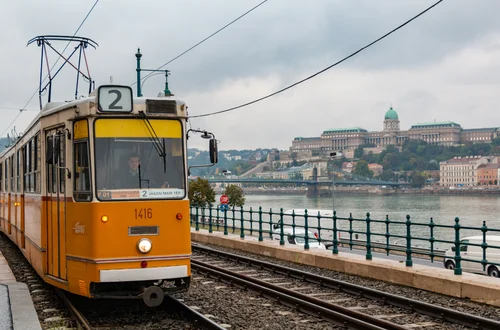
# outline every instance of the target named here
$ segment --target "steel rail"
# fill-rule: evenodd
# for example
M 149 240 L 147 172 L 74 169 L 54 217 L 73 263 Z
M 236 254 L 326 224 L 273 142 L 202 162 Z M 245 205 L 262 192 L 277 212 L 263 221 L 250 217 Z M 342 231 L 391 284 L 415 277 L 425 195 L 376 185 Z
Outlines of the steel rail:
M 78 329 L 88 330 L 92 330 L 93 328 L 83 314 L 80 312 L 78 310 L 72 303 L 69 299 L 68 297 L 62 289 L 56 288 L 55 289 L 55 290 L 58 295 L 74 317 L 75 317 L 77 323 Z
M 465 313 L 448 308 L 435 305 L 377 290 L 315 274 L 309 273 L 288 267 L 278 265 L 263 261 L 225 252 L 202 246 L 196 244 L 192 244 L 193 250 L 198 250 L 208 254 L 215 255 L 244 264 L 251 266 L 255 266 L 281 275 L 303 280 L 307 282 L 317 284 L 325 287 L 337 289 L 352 294 L 379 301 L 398 307 L 411 310 L 422 314 L 444 320 L 452 323 L 474 328 L 479 329 L 492 330 L 496 330 L 500 329 L 500 322 L 475 315 Z
M 191 268 L 198 272 L 244 289 L 255 292 L 269 299 L 275 300 L 282 304 L 314 316 L 322 318 L 334 324 L 346 327 L 347 329 L 366 330 L 403 330 L 407 328 L 378 319 L 369 316 L 340 306 L 333 305 L 315 298 L 304 295 L 242 274 L 224 269 L 202 262 L 192 260 Z
M 203 329 L 210 330 L 228 330 L 221 326 L 202 314 L 191 308 L 179 300 L 167 294 L 164 299 L 165 299 L 164 304 L 171 305 L 182 311 L 189 319 L 191 321 L 198 326 Z

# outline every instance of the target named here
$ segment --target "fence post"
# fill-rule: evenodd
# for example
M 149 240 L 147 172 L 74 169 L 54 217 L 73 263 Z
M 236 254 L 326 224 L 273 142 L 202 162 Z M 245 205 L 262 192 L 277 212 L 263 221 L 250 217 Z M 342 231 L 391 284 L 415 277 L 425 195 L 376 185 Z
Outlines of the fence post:
M 235 229 L 235 207 L 233 204 L 232 209 L 232 232 L 234 235 Z
M 202 206 L 201 209 L 201 220 L 203 230 L 205 227 L 205 221 L 206 221 L 205 217 L 205 213 L 206 209 L 205 206 Z
M 351 251 L 353 247 L 352 234 L 353 236 L 353 220 L 352 213 L 350 213 L 349 218 L 349 246 Z
M 216 230 L 218 231 L 220 227 L 220 210 L 217 206 L 216 208 Z
M 195 220 L 195 230 L 198 231 L 199 231 L 199 211 L 198 206 L 196 206 L 196 210 L 195 213 L 196 211 Z
M 390 253 L 390 236 L 389 227 L 390 221 L 388 215 L 386 215 L 385 223 L 386 227 L 386 231 L 385 235 L 386 239 L 386 246 L 385 251 L 386 249 L 386 255 L 389 255 Z
M 258 240 L 261 242 L 263 241 L 262 230 L 262 208 L 263 207 L 259 206 L 259 236 Z
M 454 227 L 455 231 L 455 263 L 456 265 L 454 270 L 454 274 L 457 275 L 462 275 L 461 263 L 460 246 L 460 228 L 459 219 L 457 216 L 455 219 L 455 223 Z
M 272 238 L 273 225 L 272 218 L 273 213 L 272 212 L 272 208 L 270 208 L 269 215 L 269 237 Z
M 321 241 L 321 215 L 319 210 L 317 216 L 318 223 L 318 227 L 317 225 L 318 234 L 317 232 L 318 237 L 317 238 L 319 243 L 321 243 L 322 239 Z
M 227 210 L 228 209 L 224 208 L 224 235 L 228 235 L 227 217 Z
M 304 224 L 305 234 L 305 243 L 304 248 L 305 250 L 309 250 L 309 246 L 308 231 L 308 219 L 307 208 L 304 213 L 305 225 Z
M 240 230 L 240 238 L 243 239 L 244 239 L 245 236 L 244 231 L 244 217 L 243 206 L 240 206 L 241 221 Z
M 371 247 L 371 240 L 370 219 L 370 214 L 371 213 L 367 212 L 366 216 L 366 231 L 367 235 L 366 242 L 366 247 L 367 251 L 366 256 L 366 260 L 372 260 Z
M 338 254 L 338 249 L 337 230 L 337 218 L 336 211 L 334 211 L 333 214 L 333 245 L 332 254 Z
M 411 239 L 411 224 L 410 215 L 407 215 L 406 218 L 407 219 L 406 224 L 407 231 L 406 238 L 407 243 L 406 250 L 406 256 L 407 254 L 406 262 L 406 266 L 411 267 L 412 267 L 413 262 L 412 261 Z
M 209 208 L 209 233 L 213 233 L 212 218 L 212 205 L 210 205 Z
M 481 230 L 483 234 L 483 242 L 481 243 L 481 247 L 483 250 L 483 260 L 482 258 L 481 263 L 483 266 L 483 271 L 485 271 L 487 262 L 488 262 L 486 258 L 486 249 L 488 245 L 486 242 L 486 234 L 488 230 L 487 226 L 486 225 L 486 221 L 483 221 L 483 226 L 482 224 Z
M 249 211 L 250 215 L 250 236 L 253 236 L 253 211 L 251 206 Z
M 284 225 L 283 212 L 283 208 L 281 208 L 280 211 L 280 241 L 280 245 L 284 245 L 285 244 L 284 239 Z
M 434 234 L 434 227 L 435 225 L 433 221 L 433 219 L 431 216 L 429 225 L 430 229 L 430 239 L 429 239 L 431 251 L 430 255 L 431 261 L 432 263 L 434 260 L 435 255 L 434 250 L 434 241 L 435 243 Z

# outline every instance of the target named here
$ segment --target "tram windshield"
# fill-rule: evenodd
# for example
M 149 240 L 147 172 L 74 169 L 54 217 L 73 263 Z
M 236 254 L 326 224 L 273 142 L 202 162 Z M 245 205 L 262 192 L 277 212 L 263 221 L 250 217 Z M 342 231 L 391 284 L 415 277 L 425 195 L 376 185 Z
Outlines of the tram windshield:
M 95 165 L 97 197 L 101 200 L 159 199 L 179 199 L 185 197 L 185 174 L 181 122 L 177 120 L 152 119 L 147 122 L 142 119 L 112 119 L 103 118 L 95 120 Z

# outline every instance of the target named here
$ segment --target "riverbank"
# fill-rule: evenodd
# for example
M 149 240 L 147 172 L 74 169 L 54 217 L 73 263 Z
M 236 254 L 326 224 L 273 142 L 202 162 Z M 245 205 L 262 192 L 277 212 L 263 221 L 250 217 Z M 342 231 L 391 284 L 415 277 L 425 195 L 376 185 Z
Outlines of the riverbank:
M 378 188 L 368 186 L 364 187 L 335 187 L 335 195 L 404 195 L 432 195 L 455 196 L 500 196 L 500 189 L 482 188 L 481 187 L 469 189 L 460 188 L 452 189 L 438 187 L 426 188 L 400 188 L 396 189 L 390 188 Z M 244 194 L 251 195 L 291 195 L 298 196 L 305 195 L 307 191 L 307 187 L 295 187 L 293 188 L 243 188 Z M 332 196 L 331 190 L 320 189 L 319 196 Z M 218 188 L 215 192 L 221 193 Z

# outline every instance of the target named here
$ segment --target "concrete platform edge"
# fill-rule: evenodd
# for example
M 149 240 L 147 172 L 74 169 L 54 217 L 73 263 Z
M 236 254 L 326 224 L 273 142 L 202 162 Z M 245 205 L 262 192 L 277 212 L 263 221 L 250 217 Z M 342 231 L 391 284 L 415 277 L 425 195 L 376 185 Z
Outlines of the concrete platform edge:
M 3 282 L 5 283 L 0 283 L 8 286 L 11 313 L 14 330 L 41 330 L 42 328 L 37 314 L 28 288 L 26 284 L 19 282 Z
M 480 275 L 465 273 L 459 276 L 455 275 L 449 270 L 419 265 L 408 267 L 396 261 L 380 259 L 376 259 L 369 261 L 360 256 L 346 253 L 341 253 L 334 255 L 329 251 L 306 251 L 282 247 L 271 241 L 260 242 L 253 240 L 242 239 L 237 236 L 225 236 L 218 231 L 211 234 L 204 230 L 190 232 L 192 241 L 197 242 L 211 244 L 275 258 L 300 264 L 322 268 L 411 287 L 455 297 L 468 299 L 478 302 L 496 306 L 500 306 L 500 280 Z

